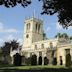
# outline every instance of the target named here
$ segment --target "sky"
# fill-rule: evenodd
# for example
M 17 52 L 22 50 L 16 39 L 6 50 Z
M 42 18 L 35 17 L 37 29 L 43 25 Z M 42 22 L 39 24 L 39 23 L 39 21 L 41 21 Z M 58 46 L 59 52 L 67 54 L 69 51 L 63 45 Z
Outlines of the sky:
M 53 16 L 47 15 L 43 15 L 39 14 L 42 12 L 42 3 L 38 2 L 38 0 L 32 0 L 32 5 L 31 3 L 28 7 L 24 8 L 20 5 L 18 5 L 15 7 L 11 8 L 7 8 L 3 6 L 0 6 L 0 46 L 2 46 L 3 45 L 5 41 L 10 41 L 14 39 L 18 41 L 18 43 L 19 41 L 21 45 L 22 44 L 23 38 L 24 23 L 25 19 L 29 18 L 33 16 L 33 12 L 35 11 L 35 17 L 37 18 L 41 18 L 39 19 L 43 20 L 43 22 L 44 26 L 43 24 L 44 30 L 45 32 L 47 37 L 51 39 L 51 38 L 55 38 L 54 37 L 58 32 L 62 33 L 66 33 L 71 36 L 72 34 L 72 27 L 68 27 L 70 28 L 68 29 L 67 30 L 62 28 L 63 27 L 59 25 L 58 21 L 57 14 L 51 15 Z

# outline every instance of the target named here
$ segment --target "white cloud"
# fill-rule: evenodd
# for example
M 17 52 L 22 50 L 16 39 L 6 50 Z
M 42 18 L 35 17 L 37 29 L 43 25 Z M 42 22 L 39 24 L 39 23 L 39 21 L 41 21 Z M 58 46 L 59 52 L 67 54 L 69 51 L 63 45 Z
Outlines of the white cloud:
M 61 30 L 62 28 L 62 27 L 57 21 L 56 26 L 56 28 L 57 30 Z
M 15 39 L 15 37 L 14 36 L 10 34 L 11 35 L 9 35 L 6 37 L 4 38 L 8 41 Z
M 47 27 L 47 31 L 49 31 L 51 28 L 52 27 Z
M 3 28 L 3 23 L 0 22 L 0 30 L 4 29 Z
M 4 26 L 4 24 L 0 22 L 0 30 L 1 34 L 3 32 L 12 33 L 16 33 L 21 31 L 16 30 L 18 29 L 10 28 L 6 29 Z
M 16 41 L 20 43 L 21 46 L 23 44 L 23 40 L 24 39 L 20 38 Z
M 21 46 L 23 43 L 23 39 L 21 38 L 17 38 L 13 35 L 11 34 L 6 36 L 5 36 L 1 39 L 0 40 L 0 46 L 3 46 L 4 42 L 8 42 L 7 41 L 9 42 L 13 40 L 17 40 L 17 41 Z
M 2 46 L 4 41 L 3 39 L 0 39 L 0 46 Z
M 72 26 L 70 26 L 69 28 L 68 26 L 68 30 L 72 29 Z
M 63 29 L 63 28 L 57 21 L 56 25 L 56 29 L 59 30 Z M 69 25 L 68 30 L 72 29 L 72 26 L 70 26 Z

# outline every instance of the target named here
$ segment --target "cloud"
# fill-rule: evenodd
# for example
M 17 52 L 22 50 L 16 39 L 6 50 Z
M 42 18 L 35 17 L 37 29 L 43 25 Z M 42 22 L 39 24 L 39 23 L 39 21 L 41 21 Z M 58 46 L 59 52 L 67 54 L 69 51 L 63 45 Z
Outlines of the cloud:
M 21 38 L 17 38 L 13 35 L 12 34 L 5 36 L 1 39 L 0 40 L 0 47 L 3 46 L 4 42 L 9 42 L 13 40 L 16 40 L 21 46 L 23 43 L 23 39 Z
M 3 28 L 3 23 L 0 22 L 0 30 L 4 29 Z
M 61 30 L 62 28 L 62 27 L 57 21 L 56 26 L 56 28 L 57 30 Z
M 68 30 L 72 29 L 72 26 L 70 26 L 69 28 L 68 26 Z
M 16 41 L 20 43 L 21 46 L 23 44 L 23 40 L 24 39 L 20 38 Z
M 4 41 L 3 39 L 0 39 L 0 46 L 2 46 Z
M 56 26 L 57 31 L 58 30 L 62 30 L 63 28 L 57 21 Z M 68 30 L 71 30 L 72 28 L 72 26 L 70 26 L 69 25 Z
M 10 28 L 6 29 L 4 26 L 4 24 L 0 22 L 0 33 L 14 33 L 21 32 L 17 30 L 18 29 Z
M 51 27 L 47 27 L 47 31 L 51 30 Z
M 13 40 L 16 38 L 14 36 L 10 34 L 11 35 L 8 35 L 6 39 L 6 37 L 4 38 L 8 41 Z

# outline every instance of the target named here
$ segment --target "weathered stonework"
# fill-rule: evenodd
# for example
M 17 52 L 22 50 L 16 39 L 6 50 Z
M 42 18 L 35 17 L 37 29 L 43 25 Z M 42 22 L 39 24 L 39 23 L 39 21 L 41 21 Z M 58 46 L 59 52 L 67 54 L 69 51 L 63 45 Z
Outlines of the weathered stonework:
M 63 65 L 65 65 L 66 61 L 66 57 L 67 51 L 66 53 L 67 50 L 65 49 L 70 49 L 70 53 L 72 57 L 72 42 L 68 39 L 62 38 L 48 39 L 43 36 L 44 31 L 43 30 L 43 21 L 39 19 L 33 17 L 25 21 L 24 25 L 24 29 L 23 44 L 21 52 L 21 55 L 26 57 L 27 58 L 28 58 L 35 54 L 37 57 L 37 65 L 38 63 L 39 58 L 41 55 L 42 59 L 42 65 L 44 65 L 44 59 L 46 56 L 49 61 L 49 64 L 52 64 L 53 59 L 56 58 L 57 60 L 57 65 L 60 65 L 60 57 L 62 60 Z M 13 51 L 12 54 L 10 55 L 13 55 Z

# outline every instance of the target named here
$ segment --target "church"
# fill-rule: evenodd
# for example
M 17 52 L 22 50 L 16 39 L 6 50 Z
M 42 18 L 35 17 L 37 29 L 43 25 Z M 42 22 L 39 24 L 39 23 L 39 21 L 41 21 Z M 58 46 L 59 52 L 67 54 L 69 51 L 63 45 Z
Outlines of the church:
M 31 57 L 33 55 L 37 56 L 36 57 L 37 64 L 44 65 L 50 64 L 51 65 L 54 59 L 55 61 L 56 59 L 57 65 L 65 65 L 66 63 L 66 55 L 69 54 L 71 55 L 71 61 L 72 59 L 72 43 L 70 39 L 65 39 L 64 37 L 60 38 L 59 37 L 52 39 L 47 39 L 44 33 L 43 26 L 43 21 L 41 19 L 33 17 L 30 18 L 25 20 L 24 25 L 23 41 L 23 43 L 22 48 L 20 52 L 21 55 L 26 57 L 27 58 Z M 39 62 L 40 60 L 40 64 Z

